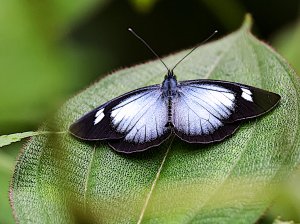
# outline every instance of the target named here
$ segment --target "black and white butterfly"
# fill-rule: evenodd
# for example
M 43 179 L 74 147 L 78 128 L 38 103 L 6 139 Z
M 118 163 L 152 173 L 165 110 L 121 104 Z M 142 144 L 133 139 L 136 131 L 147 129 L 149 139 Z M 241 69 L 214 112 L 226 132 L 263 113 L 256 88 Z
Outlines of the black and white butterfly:
M 159 145 L 171 136 L 175 135 L 184 141 L 191 143 L 211 143 L 221 141 L 235 132 L 238 128 L 242 120 L 258 117 L 270 111 L 278 104 L 280 97 L 278 94 L 250 86 L 232 82 L 213 80 L 194 80 L 178 82 L 173 71 L 177 64 L 171 70 L 169 69 L 162 84 L 149 86 L 131 91 L 109 101 L 88 113 L 74 123 L 70 127 L 70 132 L 75 136 L 81 139 L 94 141 L 101 140 L 107 140 L 109 144 L 114 150 L 125 153 L 130 153 L 144 150 Z M 146 45 L 153 51 L 147 44 Z

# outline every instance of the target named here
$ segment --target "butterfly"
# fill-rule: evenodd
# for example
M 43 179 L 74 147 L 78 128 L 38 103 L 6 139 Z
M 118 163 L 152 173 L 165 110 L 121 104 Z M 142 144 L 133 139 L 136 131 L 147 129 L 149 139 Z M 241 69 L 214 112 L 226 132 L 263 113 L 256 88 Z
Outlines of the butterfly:
M 216 80 L 208 80 L 204 79 L 183 81 L 179 82 L 174 74 L 174 68 L 188 55 L 199 46 L 197 46 L 183 58 L 170 70 L 165 64 L 143 39 L 140 38 L 131 28 L 130 31 L 146 45 L 161 61 L 167 69 L 167 74 L 161 84 L 153 85 L 133 90 L 107 102 L 86 114 L 69 127 L 71 134 L 81 139 L 91 141 L 106 140 L 111 147 L 118 152 L 129 153 L 143 151 L 161 144 L 171 136 L 177 136 L 182 140 L 189 143 L 200 143 L 204 144 L 222 141 L 227 137 L 231 135 L 239 128 L 241 121 L 263 115 L 273 109 L 280 101 L 280 95 L 254 87 L 238 83 Z

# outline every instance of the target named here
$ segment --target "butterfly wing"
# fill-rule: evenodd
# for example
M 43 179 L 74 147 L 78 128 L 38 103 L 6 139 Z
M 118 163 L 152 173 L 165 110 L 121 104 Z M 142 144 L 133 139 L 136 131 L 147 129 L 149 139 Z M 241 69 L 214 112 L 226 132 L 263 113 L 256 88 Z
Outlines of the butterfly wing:
M 87 114 L 71 125 L 70 132 L 77 137 L 86 140 L 108 140 L 110 145 L 117 151 L 125 152 L 128 153 L 137 151 L 141 151 L 153 146 L 158 145 L 168 137 L 171 132 L 170 128 L 166 127 L 168 116 L 167 105 L 167 101 L 163 98 L 160 85 L 153 85 L 127 93 L 104 104 Z
M 222 140 L 233 133 L 239 126 L 241 120 L 257 117 L 266 113 L 276 106 L 281 97 L 277 94 L 253 87 L 236 83 L 213 80 L 193 80 L 181 82 L 178 86 L 178 96 L 173 103 L 173 121 L 176 135 L 187 142 L 198 143 L 208 143 Z

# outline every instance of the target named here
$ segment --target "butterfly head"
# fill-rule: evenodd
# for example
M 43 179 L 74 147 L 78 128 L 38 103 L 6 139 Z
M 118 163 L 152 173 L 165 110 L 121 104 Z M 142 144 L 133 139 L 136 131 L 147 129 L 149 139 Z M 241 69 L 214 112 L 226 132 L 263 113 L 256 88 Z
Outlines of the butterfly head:
M 164 80 L 162 84 L 163 95 L 167 97 L 168 96 L 172 96 L 176 95 L 177 91 L 177 81 L 176 77 L 173 72 L 172 70 L 168 70 L 168 74 L 166 75 Z
M 168 69 L 168 72 L 166 76 L 165 74 L 164 81 L 164 82 L 167 81 L 174 80 L 177 84 L 177 78 L 174 74 L 173 70 Z
M 176 79 L 176 75 L 175 77 L 173 70 L 168 69 L 168 72 L 166 77 L 172 78 L 170 77 L 172 77 Z

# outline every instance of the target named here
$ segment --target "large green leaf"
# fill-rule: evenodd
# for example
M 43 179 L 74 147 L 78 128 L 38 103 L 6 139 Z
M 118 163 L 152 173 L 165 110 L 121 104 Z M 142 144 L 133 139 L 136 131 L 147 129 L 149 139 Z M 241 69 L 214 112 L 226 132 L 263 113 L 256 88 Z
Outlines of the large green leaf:
M 117 153 L 110 149 L 105 142 L 88 144 L 72 137 L 68 134 L 44 136 L 35 136 L 25 147 L 17 163 L 11 187 L 11 199 L 16 219 L 21 223 L 66 223 L 70 222 L 123 223 L 161 223 L 165 222 L 184 223 L 253 223 L 261 216 L 269 205 L 272 198 L 271 189 L 276 187 L 278 182 L 296 166 L 300 157 L 299 138 L 299 94 L 300 82 L 285 61 L 271 49 L 249 33 L 250 22 L 249 18 L 240 30 L 222 39 L 203 46 L 196 51 L 177 68 L 175 72 L 179 80 L 206 78 L 233 81 L 255 86 L 278 93 L 283 97 L 277 108 L 262 118 L 246 122 L 234 136 L 221 143 L 204 146 L 187 144 L 176 139 L 168 141 L 160 147 L 142 153 L 127 155 Z M 108 100 L 132 89 L 161 82 L 166 71 L 159 61 L 155 61 L 119 71 L 101 80 L 68 101 L 59 112 L 50 126 L 61 131 L 67 130 L 69 125 L 85 113 Z M 173 65 L 188 52 L 183 51 L 165 58 L 166 64 Z

